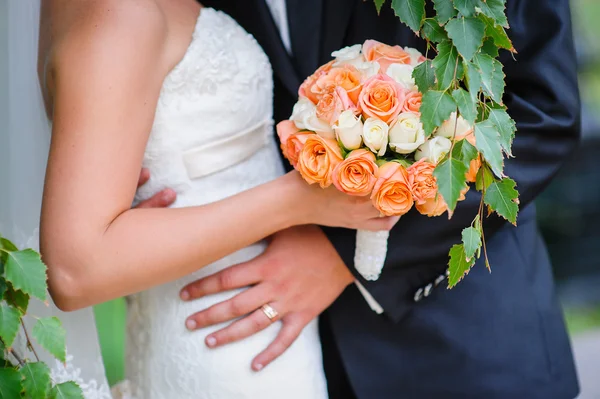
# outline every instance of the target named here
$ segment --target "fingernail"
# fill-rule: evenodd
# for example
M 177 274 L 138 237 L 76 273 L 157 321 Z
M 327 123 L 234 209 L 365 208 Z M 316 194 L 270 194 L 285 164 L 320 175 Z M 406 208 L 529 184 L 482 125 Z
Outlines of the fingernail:
M 255 364 L 254 367 L 255 371 L 260 371 L 263 367 L 263 365 L 259 363 Z
M 217 342 L 216 338 L 212 337 L 208 337 L 206 340 L 206 342 L 207 346 L 212 347 L 216 346 Z
M 188 319 L 186 322 L 186 326 L 188 329 L 189 330 L 193 330 L 197 327 L 197 323 L 192 319 Z
M 181 299 L 185 301 L 190 299 L 190 295 L 188 291 L 186 290 L 185 290 L 180 293 L 180 295 Z
M 163 193 L 163 196 L 164 200 L 169 201 L 170 201 L 174 200 L 176 196 L 176 192 L 174 190 L 170 189 L 165 189 Z

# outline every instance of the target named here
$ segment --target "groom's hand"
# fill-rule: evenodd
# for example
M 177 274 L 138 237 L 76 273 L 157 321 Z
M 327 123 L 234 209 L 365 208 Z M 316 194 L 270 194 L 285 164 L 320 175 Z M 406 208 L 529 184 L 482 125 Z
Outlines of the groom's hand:
M 190 316 L 186 323 L 187 327 L 192 330 L 232 320 L 241 316 L 245 317 L 206 337 L 206 346 L 217 347 L 246 338 L 266 328 L 278 319 L 282 320 L 282 327 L 276 339 L 260 354 L 253 360 L 252 366 L 255 371 L 259 371 L 283 353 L 294 342 L 305 326 L 329 306 L 354 279 L 334 248 L 320 228 L 316 226 L 299 226 L 275 233 L 265 253 L 250 261 L 236 265 L 186 286 L 181 292 L 182 299 L 191 300 L 216 293 L 249 286 L 253 286 L 231 299 Z M 270 305 L 279 314 L 272 322 L 260 308 L 266 304 Z

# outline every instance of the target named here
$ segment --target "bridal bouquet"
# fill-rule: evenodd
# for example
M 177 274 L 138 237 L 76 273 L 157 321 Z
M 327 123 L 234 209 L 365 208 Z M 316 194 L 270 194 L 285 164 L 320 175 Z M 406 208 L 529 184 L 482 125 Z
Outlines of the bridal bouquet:
M 516 219 L 517 195 L 514 182 L 502 175 L 503 151 L 508 157 L 514 131 L 514 124 L 500 103 L 477 110 L 476 97 L 455 83 L 457 75 L 464 76 L 464 66 L 450 40 L 438 45 L 438 56 L 432 62 L 415 49 L 389 45 L 368 39 L 364 44 L 347 47 L 332 53 L 334 60 L 322 66 L 301 85 L 297 102 L 289 119 L 278 124 L 277 129 L 283 153 L 308 184 L 319 184 L 323 189 L 332 186 L 348 195 L 369 197 L 376 208 L 385 216 L 402 216 L 414 208 L 424 216 L 435 217 L 447 213 L 451 217 L 457 203 L 463 200 L 472 183 L 485 194 L 485 204 L 509 220 Z M 359 231 L 356 237 L 355 267 L 366 280 L 375 280 L 379 277 L 386 257 L 388 232 Z M 450 285 L 456 284 L 468 271 L 485 246 L 481 224 L 484 216 L 482 207 L 472 225 L 463 231 L 463 242 L 450 250 Z M 434 68 L 441 54 L 445 63 L 452 63 L 442 76 Z M 510 132 L 508 140 L 500 140 L 499 129 Z M 469 89 L 474 92 L 475 71 L 473 71 Z M 479 81 L 476 93 L 487 90 Z M 483 116 L 485 120 L 474 123 Z

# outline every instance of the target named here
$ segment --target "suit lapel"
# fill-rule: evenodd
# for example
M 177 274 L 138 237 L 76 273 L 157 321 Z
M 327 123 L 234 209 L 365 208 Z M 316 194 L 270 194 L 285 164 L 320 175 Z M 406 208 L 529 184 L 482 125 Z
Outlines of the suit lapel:
M 292 48 L 295 62 L 298 72 L 302 77 L 306 77 L 315 72 L 319 65 L 319 56 L 322 48 L 321 37 L 323 21 L 323 0 L 286 0 Z

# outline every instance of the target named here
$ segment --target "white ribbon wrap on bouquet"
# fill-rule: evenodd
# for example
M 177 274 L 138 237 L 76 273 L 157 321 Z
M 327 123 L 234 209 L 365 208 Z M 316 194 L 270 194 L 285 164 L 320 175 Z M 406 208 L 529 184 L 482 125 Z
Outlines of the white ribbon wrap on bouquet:
M 389 231 L 378 231 L 376 232 L 364 230 L 357 230 L 356 239 L 356 245 L 354 263 L 357 270 L 366 280 L 373 281 L 378 279 L 380 275 L 386 259 Z

